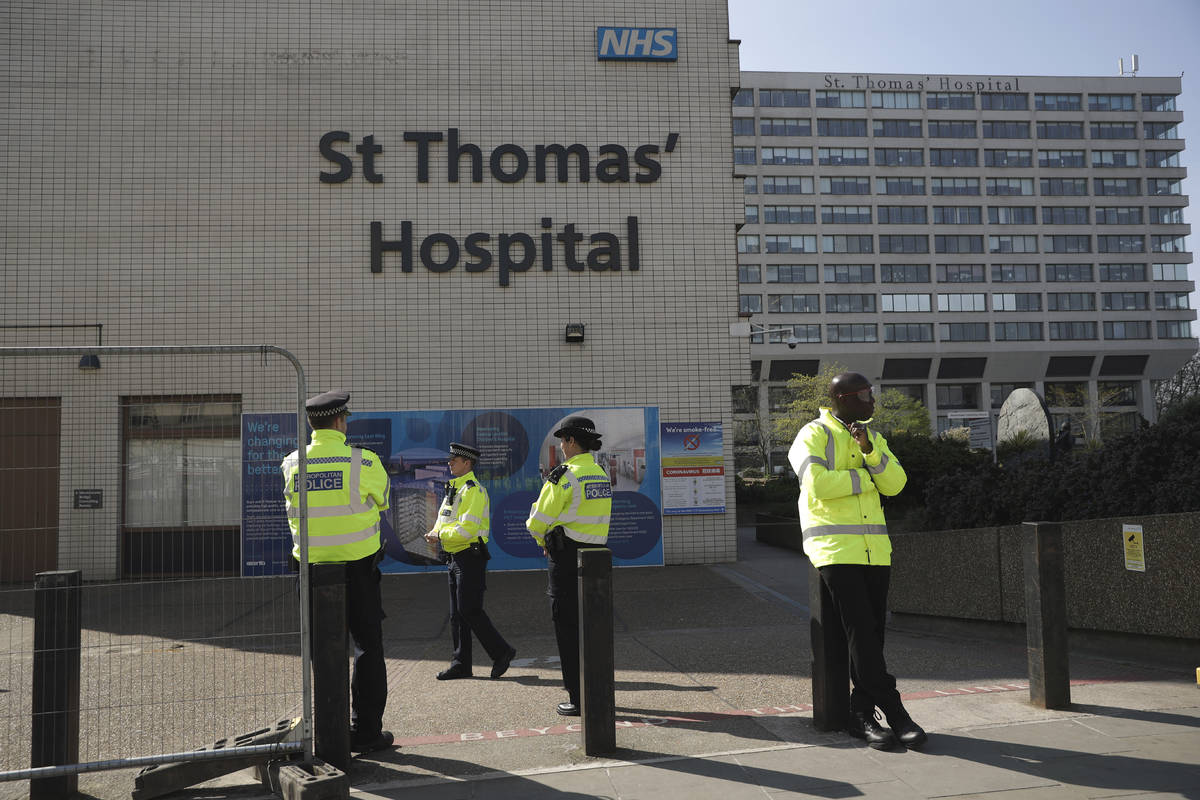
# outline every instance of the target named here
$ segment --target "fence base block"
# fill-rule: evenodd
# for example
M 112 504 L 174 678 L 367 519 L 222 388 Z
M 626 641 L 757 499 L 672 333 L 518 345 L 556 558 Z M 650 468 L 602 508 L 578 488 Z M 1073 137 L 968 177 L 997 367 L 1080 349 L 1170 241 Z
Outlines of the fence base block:
M 278 753 L 242 754 L 230 751 L 229 757 L 151 766 L 141 770 L 135 779 L 135 788 L 130 795 L 134 800 L 149 800 L 224 775 L 268 762 L 279 757 Z M 204 752 L 298 740 L 300 733 L 299 718 L 278 720 L 272 727 L 259 729 L 230 738 L 221 739 L 208 746 L 198 749 Z
M 285 800 L 345 800 L 349 798 L 350 784 L 348 775 L 335 767 L 316 758 L 311 765 L 305 765 L 296 759 L 271 761 L 266 767 L 264 781 L 274 793 Z

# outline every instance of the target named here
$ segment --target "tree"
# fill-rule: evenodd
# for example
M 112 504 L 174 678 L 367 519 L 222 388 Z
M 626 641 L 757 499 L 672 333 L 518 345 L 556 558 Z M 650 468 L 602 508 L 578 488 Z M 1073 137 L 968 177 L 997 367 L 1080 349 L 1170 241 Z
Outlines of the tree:
M 791 398 L 786 411 L 776 416 L 774 424 L 777 435 L 792 437 L 804 425 L 818 416 L 820 407 L 830 407 L 829 386 L 833 378 L 850 369 L 836 362 L 829 362 L 815 375 L 794 374 L 788 382 L 787 388 Z M 931 432 L 928 411 L 922 403 L 894 389 L 886 389 L 876 394 L 876 405 L 872 426 L 887 437 L 899 433 L 928 436 Z
M 1200 396 L 1200 351 L 1191 357 L 1172 378 L 1158 383 L 1155 390 L 1155 401 L 1157 414 L 1160 418 L 1163 413 L 1191 398 Z

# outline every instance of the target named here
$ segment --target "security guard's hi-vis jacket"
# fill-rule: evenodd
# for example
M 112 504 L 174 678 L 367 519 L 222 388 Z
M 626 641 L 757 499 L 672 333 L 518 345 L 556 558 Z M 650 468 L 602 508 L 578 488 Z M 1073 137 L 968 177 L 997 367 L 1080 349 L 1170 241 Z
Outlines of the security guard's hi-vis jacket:
M 836 564 L 890 565 L 892 549 L 879 497 L 897 495 L 907 482 L 906 474 L 882 435 L 867 426 L 869 439 L 874 448 L 866 456 L 844 425 L 833 416 L 831 409 L 822 407 L 818 418 L 804 426 L 798 433 L 789 451 L 789 460 L 800 481 L 799 513 L 801 521 L 804 551 L 815 567 Z
M 489 539 L 490 523 L 490 501 L 487 493 L 472 471 L 462 476 L 452 478 L 447 485 L 447 491 L 440 506 L 437 520 L 432 530 L 438 534 L 443 551 L 451 554 L 467 549 L 476 538 L 486 543 Z
M 373 451 L 347 446 L 345 434 L 332 429 L 316 429 L 307 448 L 307 486 L 309 557 L 311 563 L 353 561 L 375 554 L 381 547 L 379 513 L 388 508 L 388 476 L 378 456 Z M 300 558 L 299 536 L 298 451 L 293 451 L 280 463 L 285 481 L 284 491 L 289 524 L 293 539 L 293 557 Z
M 602 545 L 606 543 L 611 513 L 612 489 L 610 480 L 588 451 L 576 455 L 554 469 L 548 476 L 526 522 L 527 529 L 540 546 L 545 546 L 545 536 L 554 527 L 561 526 L 567 537 L 584 544 Z

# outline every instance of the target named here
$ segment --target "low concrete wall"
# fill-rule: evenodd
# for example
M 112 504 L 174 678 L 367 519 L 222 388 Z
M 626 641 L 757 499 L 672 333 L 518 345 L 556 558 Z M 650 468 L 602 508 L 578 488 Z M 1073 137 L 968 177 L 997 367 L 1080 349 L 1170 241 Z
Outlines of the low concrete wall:
M 1200 639 L 1200 513 L 1063 522 L 1063 531 L 1068 627 L 1076 629 Z M 890 605 L 896 612 L 1024 623 L 1024 586 L 1021 525 L 981 529 L 893 534 L 893 566 Z M 1126 523 L 1141 524 L 1144 533 L 1146 572 L 1126 571 L 1121 526 Z

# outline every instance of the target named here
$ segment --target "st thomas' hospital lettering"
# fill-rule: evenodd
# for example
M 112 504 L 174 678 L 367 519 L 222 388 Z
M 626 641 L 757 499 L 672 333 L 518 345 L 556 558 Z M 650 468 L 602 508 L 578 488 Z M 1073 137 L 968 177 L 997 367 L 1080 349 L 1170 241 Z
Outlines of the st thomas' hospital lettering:
M 453 271 L 465 251 L 464 269 L 468 272 L 484 272 L 496 264 L 499 286 L 509 286 L 511 274 L 528 271 L 538 262 L 542 271 L 553 271 L 556 260 L 571 271 L 636 271 L 641 267 L 637 216 L 626 217 L 624 246 L 619 235 L 601 230 L 585 236 L 572 221 L 557 227 L 551 217 L 541 217 L 538 238 L 523 232 L 497 234 L 495 250 L 489 246 L 494 234 L 478 231 L 465 236 L 461 245 L 455 236 L 439 232 L 428 234 L 417 243 L 411 220 L 401 221 L 399 239 L 385 240 L 382 221 L 370 222 L 371 272 L 382 272 L 384 253 L 399 253 L 402 272 L 413 272 L 414 249 L 425 269 L 437 273 Z M 593 171 L 591 150 L 584 144 L 536 144 L 532 169 L 535 182 L 589 183 L 593 176 L 601 184 L 654 184 L 662 175 L 659 144 L 641 144 L 635 148 L 631 159 L 628 147 L 612 143 L 600 145 Z M 484 182 L 483 149 L 476 144 L 460 141 L 460 129 L 448 128 L 445 135 L 446 182 L 456 184 L 467 180 L 461 173 L 464 159 L 469 166 L 469 181 L 476 184 Z M 523 180 L 531 173 L 528 149 L 508 142 L 494 147 L 488 157 L 488 172 L 495 181 L 512 184 Z M 338 169 L 320 173 L 320 182 L 334 184 L 348 182 L 354 175 L 354 158 L 336 147 L 353 139 L 347 131 L 330 131 L 320 137 L 319 153 Z M 404 131 L 403 141 L 415 147 L 415 182 L 429 183 L 431 150 L 443 141 L 442 131 Z M 354 150 L 360 157 L 360 173 L 369 184 L 384 183 L 384 176 L 376 160 L 385 151 L 372 134 L 364 136 Z M 660 152 L 673 153 L 680 134 L 670 132 Z M 584 252 L 585 237 L 590 247 Z
M 882 78 L 859 74 L 825 74 L 822 88 L 862 90 L 867 89 L 881 91 L 920 91 L 997 92 L 1020 91 L 1020 79 L 1016 77 L 994 77 L 983 80 L 978 79 L 966 80 L 949 76 L 914 76 L 904 77 L 890 76 Z

